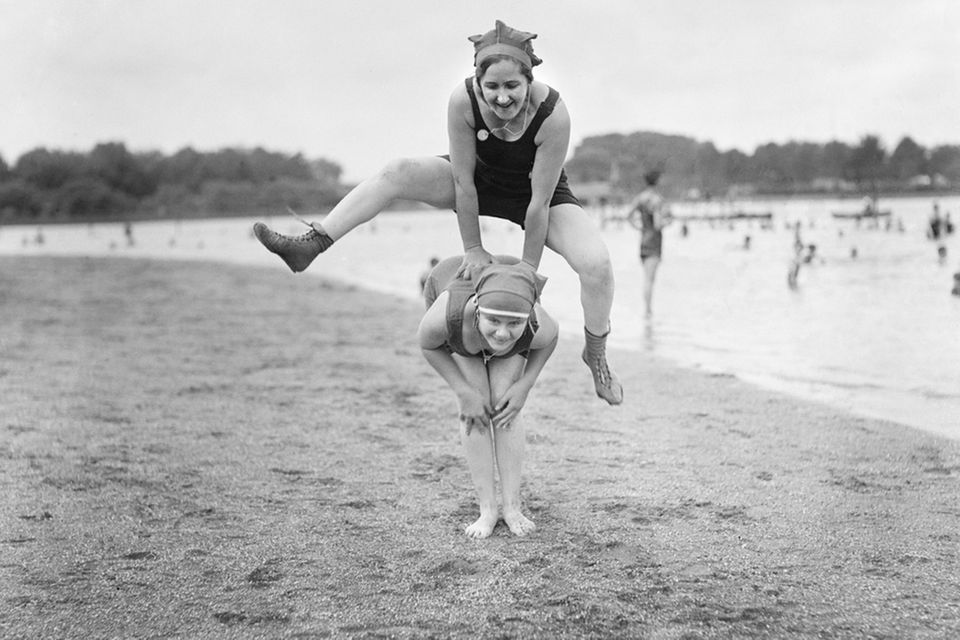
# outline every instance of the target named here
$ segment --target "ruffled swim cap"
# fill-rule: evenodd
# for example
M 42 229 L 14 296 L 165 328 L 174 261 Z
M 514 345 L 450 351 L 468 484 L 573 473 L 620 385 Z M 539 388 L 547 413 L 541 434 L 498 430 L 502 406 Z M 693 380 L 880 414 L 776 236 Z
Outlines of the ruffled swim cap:
M 531 41 L 536 38 L 537 34 L 517 30 L 510 27 L 498 19 L 495 28 L 481 35 L 475 35 L 468 38 L 474 44 L 475 54 L 474 63 L 477 67 L 483 60 L 493 55 L 506 55 L 531 68 L 543 62 L 533 52 Z
M 529 267 L 512 264 L 492 264 L 483 270 L 476 284 L 475 289 L 478 307 L 481 312 L 497 315 L 520 317 L 528 317 L 540 295 L 547 280 Z

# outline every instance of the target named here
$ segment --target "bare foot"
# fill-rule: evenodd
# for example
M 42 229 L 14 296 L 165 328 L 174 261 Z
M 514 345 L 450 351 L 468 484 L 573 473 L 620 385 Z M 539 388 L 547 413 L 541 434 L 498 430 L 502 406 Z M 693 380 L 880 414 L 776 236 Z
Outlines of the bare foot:
M 510 513 L 504 513 L 504 520 L 512 532 L 518 536 L 525 536 L 537 529 L 535 523 L 528 519 L 520 511 Z
M 467 536 L 476 539 L 481 539 L 489 537 L 492 533 L 499 519 L 497 513 L 491 514 L 483 514 L 472 524 L 465 528 L 465 532 Z

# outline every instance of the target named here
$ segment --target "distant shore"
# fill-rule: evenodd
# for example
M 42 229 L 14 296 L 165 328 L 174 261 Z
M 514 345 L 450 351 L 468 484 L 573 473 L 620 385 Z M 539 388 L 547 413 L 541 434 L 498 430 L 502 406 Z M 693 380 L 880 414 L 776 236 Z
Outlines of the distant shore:
M 0 257 L 0 378 L 3 382 L 0 523 L 0 635 L 7 637 L 493 637 L 868 637 L 951 638 L 960 633 L 960 444 L 892 423 L 854 417 L 827 407 L 753 388 L 733 378 L 685 370 L 628 351 L 610 353 L 626 388 L 626 404 L 613 409 L 595 398 L 575 340 L 564 339 L 527 403 L 528 461 L 523 498 L 539 532 L 527 539 L 515 538 L 501 525 L 490 540 L 470 542 L 461 532 L 476 510 L 457 440 L 453 397 L 424 361 L 412 338 L 422 308 L 414 302 L 262 268 L 207 263 L 98 258 Z
M 260 214 L 265 216 L 282 215 L 286 212 L 285 205 L 279 201 L 275 211 L 231 211 L 225 212 L 203 211 L 176 216 L 145 213 L 141 211 L 124 215 L 43 218 L 21 217 L 0 218 L 0 228 L 8 226 L 52 225 L 65 224 L 101 224 L 130 222 L 192 220 L 246 217 Z M 857 201 L 863 198 L 864 194 L 860 192 L 842 192 L 834 193 L 812 192 L 801 193 L 770 193 L 742 195 L 732 198 L 721 196 L 692 200 L 677 197 L 674 202 L 690 204 L 702 204 L 735 202 L 736 203 L 760 203 L 795 199 Z M 960 189 L 932 190 L 879 193 L 877 197 L 880 201 L 904 198 L 944 198 L 960 195 Z M 409 201 L 404 201 L 388 209 L 384 213 L 418 210 L 432 210 L 431 206 Z M 301 212 L 313 216 L 322 216 L 328 213 L 332 206 L 326 209 Z

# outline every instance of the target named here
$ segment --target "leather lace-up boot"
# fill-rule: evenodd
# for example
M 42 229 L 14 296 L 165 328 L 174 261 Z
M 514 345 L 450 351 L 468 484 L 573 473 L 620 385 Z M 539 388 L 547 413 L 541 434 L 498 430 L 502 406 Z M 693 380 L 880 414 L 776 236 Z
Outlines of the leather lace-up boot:
M 593 376 L 596 394 L 611 405 L 618 405 L 622 403 L 623 397 L 622 385 L 616 375 L 610 371 L 605 352 L 606 342 L 609 331 L 602 336 L 597 336 L 585 329 L 586 343 L 582 355 L 582 359 L 589 367 Z
M 289 236 L 273 231 L 260 221 L 254 225 L 254 233 L 259 241 L 270 251 L 278 255 L 288 266 L 295 273 L 305 270 L 318 255 L 330 247 L 334 241 L 323 229 L 318 223 L 307 224 L 311 228 L 306 232 L 298 236 Z

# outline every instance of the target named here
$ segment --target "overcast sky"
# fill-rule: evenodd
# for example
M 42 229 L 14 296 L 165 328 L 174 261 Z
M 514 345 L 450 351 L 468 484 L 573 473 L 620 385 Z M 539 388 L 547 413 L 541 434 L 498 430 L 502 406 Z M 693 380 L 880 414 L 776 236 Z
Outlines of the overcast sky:
M 197 0 L 0 0 L 0 154 L 9 163 L 36 146 L 86 152 L 98 142 L 121 141 L 131 150 L 172 153 L 188 145 L 205 152 L 228 146 L 258 147 L 338 161 L 349 180 L 361 179 L 392 157 L 446 153 L 445 112 L 448 95 L 472 70 L 472 49 L 467 36 L 489 30 L 498 18 L 517 28 L 538 33 L 534 49 L 544 61 L 534 74 L 560 91 L 573 118 L 571 150 L 587 135 L 644 130 L 685 135 L 751 154 L 757 144 L 798 140 L 822 143 L 834 139 L 854 144 L 865 134 L 878 134 L 890 151 L 905 134 L 924 145 L 960 144 L 960 2 L 953 0 Z

